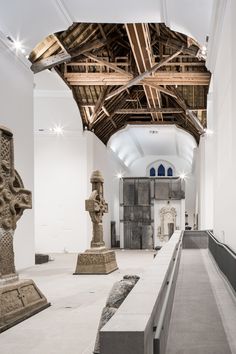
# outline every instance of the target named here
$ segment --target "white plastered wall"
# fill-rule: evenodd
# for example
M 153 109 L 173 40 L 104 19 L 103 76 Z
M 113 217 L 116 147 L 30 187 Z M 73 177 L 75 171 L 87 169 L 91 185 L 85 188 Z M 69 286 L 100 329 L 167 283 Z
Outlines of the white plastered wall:
M 36 90 L 34 100 L 35 130 L 35 162 L 36 228 L 36 252 L 80 252 L 89 247 L 92 235 L 92 225 L 88 214 L 85 210 L 85 201 L 91 193 L 90 177 L 93 170 L 99 169 L 104 177 L 104 195 L 109 207 L 109 213 L 104 215 L 104 239 L 108 248 L 110 244 L 110 221 L 115 220 L 118 228 L 119 213 L 118 208 L 119 181 L 116 176 L 121 168 L 105 145 L 91 132 L 83 131 L 78 109 L 70 91 L 50 91 Z M 64 129 L 64 134 L 57 136 L 48 130 L 59 123 Z M 40 86 L 39 80 L 37 80 L 36 88 Z M 52 81 L 56 78 L 51 74 Z
M 214 232 L 217 238 L 230 246 L 236 251 L 235 218 L 235 207 L 236 191 L 235 184 L 236 162 L 236 141 L 235 137 L 236 129 L 235 110 L 234 108 L 236 100 L 236 71 L 235 67 L 236 57 L 235 41 L 236 27 L 235 19 L 236 7 L 235 1 L 227 0 L 215 2 L 213 22 L 209 45 L 208 66 L 212 72 L 213 80 L 212 92 L 209 102 L 208 112 L 210 127 L 214 132 L 211 138 L 211 148 L 213 152 L 209 153 L 209 145 L 206 141 L 201 146 L 205 161 L 205 174 L 212 177 L 213 191 L 212 197 L 208 196 L 211 200 L 213 204 L 213 212 L 207 206 L 207 199 L 205 202 L 205 209 L 201 218 L 203 226 L 206 225 L 205 221 L 208 217 L 209 209 L 212 214 Z M 210 182 L 206 178 L 206 183 L 204 187 L 204 194 L 208 190 L 207 186 Z M 200 197 L 200 203 L 202 202 Z
M 26 189 L 34 191 L 34 174 L 33 167 L 34 155 L 33 132 L 33 76 L 31 72 L 24 62 L 22 57 L 22 61 L 15 56 L 4 43 L 4 39 L 0 38 L 0 66 L 1 70 L 0 81 L 0 124 L 5 126 L 11 129 L 14 137 L 15 167 L 21 176 Z M 18 222 L 14 237 L 14 242 L 15 262 L 17 270 L 34 265 L 34 201 L 33 203 L 33 210 L 26 210 L 21 218 Z

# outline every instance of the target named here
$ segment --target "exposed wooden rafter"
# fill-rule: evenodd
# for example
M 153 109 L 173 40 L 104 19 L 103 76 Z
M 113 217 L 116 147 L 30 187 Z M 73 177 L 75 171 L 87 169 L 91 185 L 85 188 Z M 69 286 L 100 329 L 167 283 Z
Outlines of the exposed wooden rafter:
M 205 65 L 205 60 L 201 56 L 200 46 L 196 41 L 182 34 L 171 30 L 163 24 L 117 24 L 73 23 L 67 30 L 50 35 L 37 45 L 28 58 L 33 62 L 31 68 L 35 73 L 48 69 L 54 68 L 71 90 L 80 112 L 84 128 L 91 130 L 106 144 L 111 135 L 128 124 L 175 124 L 189 132 L 198 140 L 206 125 L 207 120 L 206 111 L 207 93 L 211 76 Z

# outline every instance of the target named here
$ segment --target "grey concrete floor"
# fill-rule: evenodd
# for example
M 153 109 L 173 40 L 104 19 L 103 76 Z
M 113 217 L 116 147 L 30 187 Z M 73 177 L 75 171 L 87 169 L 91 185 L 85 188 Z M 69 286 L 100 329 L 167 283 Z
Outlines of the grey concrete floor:
M 171 319 L 167 344 L 167 354 L 225 354 L 236 353 L 236 306 L 235 297 L 209 255 L 208 250 L 189 250 L 182 251 L 180 267 L 177 283 Z
M 141 274 L 147 266 L 151 264 L 153 259 L 153 251 L 130 251 L 126 250 L 116 252 L 119 270 L 114 272 L 109 275 L 83 275 L 79 276 L 72 275 L 75 269 L 77 257 L 77 254 L 57 254 L 51 255 L 55 260 L 46 264 L 38 265 L 21 272 L 20 277 L 25 279 L 30 278 L 34 280 L 40 289 L 51 303 L 51 307 L 26 320 L 6 331 L 0 334 L 0 354 L 91 354 L 93 349 L 100 315 L 108 294 L 114 282 L 122 279 L 124 274 Z

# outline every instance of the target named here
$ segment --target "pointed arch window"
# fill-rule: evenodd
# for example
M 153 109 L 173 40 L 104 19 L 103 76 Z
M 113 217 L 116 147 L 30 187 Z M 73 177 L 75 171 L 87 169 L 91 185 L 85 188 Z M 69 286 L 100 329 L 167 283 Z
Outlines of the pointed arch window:
M 156 176 L 156 172 L 155 168 L 152 167 L 150 170 L 150 176 Z
M 172 177 L 173 175 L 173 170 L 170 166 L 167 171 L 167 176 Z
M 158 168 L 158 176 L 165 176 L 165 167 L 161 164 Z

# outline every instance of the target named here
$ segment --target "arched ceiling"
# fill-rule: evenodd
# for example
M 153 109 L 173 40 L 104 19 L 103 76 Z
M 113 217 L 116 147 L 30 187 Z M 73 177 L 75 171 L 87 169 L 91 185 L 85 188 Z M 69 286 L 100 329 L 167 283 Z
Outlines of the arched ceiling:
M 0 34 L 6 38 L 19 39 L 28 53 L 44 38 L 50 33 L 53 35 L 46 38 L 46 47 L 52 43 L 52 48 L 36 60 L 49 57 L 59 52 L 63 55 L 70 53 L 70 49 L 77 49 L 73 44 L 74 39 L 79 47 L 86 42 L 81 43 L 79 38 L 73 38 L 73 31 L 78 27 L 88 26 L 91 31 L 87 37 L 87 44 L 91 43 L 95 23 L 100 28 L 100 32 L 96 30 L 99 39 L 104 42 L 104 46 L 100 47 L 101 51 L 91 50 L 93 55 L 98 56 L 102 53 L 102 58 L 116 64 L 116 69 L 107 66 L 103 66 L 94 58 L 83 57 L 82 61 L 86 60 L 87 70 L 96 73 L 98 66 L 100 71 L 108 70 L 110 74 L 122 74 L 126 70 L 126 82 L 142 74 L 154 65 L 164 60 L 181 49 L 181 53 L 163 66 L 155 73 L 162 75 L 174 75 L 171 83 L 154 79 L 155 74 L 151 74 L 147 79 L 153 80 L 151 85 L 140 83 L 125 90 L 108 100 L 108 107 L 100 105 L 101 101 L 122 85 L 90 85 L 82 85 L 83 89 L 72 87 L 73 93 L 81 113 L 84 128 L 92 130 L 105 144 L 113 134 L 127 124 L 175 124 L 190 132 L 197 141 L 206 124 L 206 96 L 209 79 L 209 74 L 204 66 L 204 60 L 199 60 L 199 48 L 206 44 L 210 29 L 213 0 L 148 0 L 144 1 L 130 0 L 113 1 L 109 0 L 41 0 L 37 2 L 31 0 L 11 1 L 0 0 Z M 123 49 L 123 54 L 121 48 L 113 52 L 113 45 L 117 46 L 118 38 L 105 43 L 109 35 L 109 25 L 112 32 L 115 24 L 118 35 L 122 34 L 121 41 Z M 70 87 L 72 86 L 67 77 L 65 80 L 63 68 L 68 66 L 63 64 L 59 64 L 54 67 Z M 127 56 L 129 63 L 120 63 L 116 53 Z M 68 71 L 73 73 L 81 70 L 77 63 L 73 69 L 71 65 Z M 93 91 L 93 86 L 95 94 L 87 93 L 80 95 L 82 89 Z M 90 122 L 94 115 L 95 108 L 99 108 L 94 121 Z M 72 37 L 62 40 L 72 31 Z M 165 41 L 158 41 L 164 33 Z M 115 107 L 121 110 L 114 114 Z M 88 70 L 88 62 L 93 64 Z M 196 81 L 188 79 L 195 76 Z M 107 51 L 104 57 L 104 47 Z M 203 75 L 206 80 L 203 85 Z M 188 49 L 193 52 L 187 54 Z M 191 41 L 190 36 L 196 40 Z M 90 98 L 93 102 L 88 104 Z M 73 62 L 78 60 L 73 57 Z
M 50 35 L 37 45 L 31 53 L 29 59 L 32 63 L 31 69 L 35 73 L 54 68 L 58 74 L 71 90 L 80 112 L 84 128 L 93 131 L 105 145 L 114 133 L 128 124 L 144 124 L 148 125 L 157 124 L 176 124 L 192 134 L 197 142 L 206 125 L 206 104 L 210 75 L 205 66 L 205 49 L 190 37 L 170 30 L 165 24 L 150 23 L 128 24 L 75 23 L 66 30 Z
M 170 126 L 163 125 L 143 126 L 130 126 L 130 125 L 114 134 L 110 139 L 108 143 L 108 146 L 127 167 L 132 169 L 132 164 L 144 157 L 153 156 L 171 157 L 179 158 L 184 160 L 185 167 L 185 171 L 191 170 L 194 156 L 194 150 L 197 146 L 195 140 L 192 136 L 182 129 L 178 128 L 174 125 Z
M 172 29 L 183 33 L 194 38 L 201 44 L 205 44 L 206 36 L 209 35 L 213 0 L 147 0 L 143 1 L 131 0 L 99 0 L 42 0 L 38 1 L 26 0 L 0 0 L 0 29 L 5 35 L 10 36 L 14 39 L 18 38 L 23 41 L 28 52 L 30 52 L 35 46 L 38 43 L 49 34 L 64 30 L 74 22 L 121 23 L 135 23 L 147 22 L 158 23 L 163 22 Z

